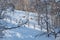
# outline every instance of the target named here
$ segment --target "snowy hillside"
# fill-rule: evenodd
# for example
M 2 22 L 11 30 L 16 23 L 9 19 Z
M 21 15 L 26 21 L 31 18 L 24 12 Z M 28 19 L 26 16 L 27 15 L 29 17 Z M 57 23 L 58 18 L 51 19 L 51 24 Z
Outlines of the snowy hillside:
M 6 17 L 4 18 L 4 20 L 0 20 L 2 24 L 4 24 L 5 26 L 9 28 L 11 27 L 17 27 L 18 23 L 20 21 L 21 24 L 22 24 L 28 20 L 29 20 L 27 23 L 21 26 L 20 28 L 12 29 L 11 30 L 5 30 L 3 32 L 5 34 L 3 38 L 1 38 L 1 40 L 55 40 L 55 38 L 52 36 L 51 37 L 47 37 L 47 34 L 40 37 L 38 36 L 38 37 L 34 37 L 39 34 L 39 35 L 47 31 L 44 29 L 41 31 L 41 28 L 38 26 L 38 24 L 37 24 L 37 14 L 36 13 L 32 13 L 32 12 L 19 11 L 19 10 L 15 10 L 14 13 L 13 12 L 6 12 L 6 14 L 5 15 Z M 30 24 L 28 25 L 28 23 Z M 30 18 L 28 19 L 28 18 Z M 4 12 L 3 12 L 4 13 Z M 51 21 L 51 20 L 50 21 Z M 28 27 L 29 26 L 29 27 Z
M 38 34 L 38 33 L 42 34 L 40 33 L 44 33 L 43 32 L 32 29 L 24 27 L 21 27 L 16 29 L 10 30 L 6 30 L 5 33 L 5 37 L 2 39 L 7 40 L 54 40 L 54 38 L 53 37 L 49 37 L 49 38 L 45 35 L 40 37 L 36 37 L 34 36 Z

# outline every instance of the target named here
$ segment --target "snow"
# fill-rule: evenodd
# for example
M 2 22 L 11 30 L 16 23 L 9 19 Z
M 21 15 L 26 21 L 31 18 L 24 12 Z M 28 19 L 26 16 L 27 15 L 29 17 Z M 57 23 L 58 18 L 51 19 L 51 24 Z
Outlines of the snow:
M 4 40 L 55 40 L 51 37 L 48 38 L 46 35 L 39 37 L 35 37 L 35 34 L 36 36 L 39 32 L 39 34 L 43 32 L 39 31 L 29 28 L 23 27 L 19 28 L 10 30 L 6 30 L 5 33 L 5 35 Z
M 1 22 L 0 23 L 5 24 L 3 25 L 9 28 L 13 27 L 17 27 L 17 25 L 20 19 L 20 22 L 23 22 L 21 21 L 26 22 L 28 18 L 28 12 L 29 14 L 29 28 L 27 24 L 25 24 L 25 28 L 23 24 L 20 28 L 19 28 L 8 30 L 4 30 L 3 33 L 5 34 L 3 38 L 1 39 L 4 40 L 55 40 L 55 38 L 53 36 L 49 37 L 47 37 L 47 34 L 40 37 L 38 36 L 39 37 L 34 37 L 38 34 L 41 34 L 47 31 L 46 30 L 46 29 L 43 28 L 42 31 L 38 25 L 36 20 L 35 17 L 37 17 L 37 14 L 32 12 L 21 11 L 19 10 L 15 10 L 13 14 L 13 12 L 8 13 L 10 12 L 6 12 L 6 16 L 7 15 L 10 17 L 6 17 L 4 20 L 0 20 Z M 22 17 L 25 16 L 25 18 Z M 4 13 L 4 12 L 3 11 L 3 13 Z M 6 18 L 7 18 L 7 19 L 6 20 Z M 33 19 L 30 19 L 31 18 Z M 34 26 L 35 26 L 35 27 L 34 28 Z

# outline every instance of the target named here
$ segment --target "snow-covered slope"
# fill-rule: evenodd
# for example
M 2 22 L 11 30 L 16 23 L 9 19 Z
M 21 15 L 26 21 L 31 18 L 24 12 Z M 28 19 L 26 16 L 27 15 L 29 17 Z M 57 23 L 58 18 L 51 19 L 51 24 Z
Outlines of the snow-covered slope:
M 26 23 L 24 28 L 24 25 L 19 28 L 14 29 L 10 30 L 4 30 L 3 33 L 5 34 L 4 38 L 1 39 L 6 40 L 54 40 L 56 39 L 52 36 L 48 38 L 46 35 L 44 35 L 40 37 L 39 36 L 35 38 L 35 37 L 38 33 L 39 35 L 47 31 L 44 29 L 41 31 L 41 30 L 37 23 L 37 14 L 35 13 L 23 11 L 15 10 L 13 14 L 13 12 L 6 12 L 6 16 L 7 15 L 4 20 L 5 23 L 7 24 L 7 27 L 16 27 L 20 19 L 20 22 L 24 21 L 22 22 L 25 22 L 29 17 L 29 23 L 28 21 L 29 25 L 29 28 L 27 24 Z M 4 13 L 4 12 L 3 11 L 3 13 Z M 29 15 L 29 16 L 28 17 L 28 15 Z M 7 16 L 8 16 L 8 17 L 7 18 Z M 3 22 L 3 21 L 2 20 L 2 22 Z M 7 22 L 8 23 L 6 23 L 6 22 Z
M 46 35 L 39 37 L 34 37 L 38 34 L 44 33 L 41 31 L 39 31 L 32 29 L 24 27 L 20 27 L 22 28 L 12 29 L 14 30 L 8 30 L 4 31 L 5 35 L 3 39 L 6 40 L 54 40 L 54 38 L 53 37 L 49 37 L 49 39 Z
M 37 16 L 38 18 L 37 13 L 30 12 L 24 11 L 16 10 L 13 12 L 9 12 L 7 11 L 5 15 L 6 15 L 5 19 L 4 20 L 8 21 L 10 23 L 16 24 L 17 25 L 20 20 L 21 24 L 23 21 L 23 23 L 27 21 L 28 20 L 29 20 L 28 23 L 30 28 L 34 28 L 38 30 L 40 30 L 40 26 L 38 26 L 38 23 Z M 45 22 L 43 26 L 45 27 L 46 26 Z M 44 17 L 45 17 L 45 13 L 44 15 L 40 15 Z M 51 22 L 51 19 L 49 19 L 49 22 Z M 26 27 L 28 27 L 27 23 L 26 25 L 25 23 Z M 49 14 L 48 16 L 51 18 Z M 44 19 L 43 17 L 43 21 L 44 23 Z M 4 13 L 4 12 L 3 11 L 3 13 Z

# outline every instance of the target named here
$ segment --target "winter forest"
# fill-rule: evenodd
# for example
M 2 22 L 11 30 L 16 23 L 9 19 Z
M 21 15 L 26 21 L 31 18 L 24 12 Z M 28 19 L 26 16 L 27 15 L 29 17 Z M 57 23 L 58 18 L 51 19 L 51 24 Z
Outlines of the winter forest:
M 60 40 L 60 0 L 0 0 L 0 40 Z

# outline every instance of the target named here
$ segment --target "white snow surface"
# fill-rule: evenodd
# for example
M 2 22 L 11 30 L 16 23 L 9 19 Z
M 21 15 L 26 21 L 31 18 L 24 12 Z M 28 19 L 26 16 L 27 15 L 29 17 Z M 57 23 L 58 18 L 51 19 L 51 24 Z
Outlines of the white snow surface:
M 0 39 L 3 40 L 55 40 L 55 38 L 53 36 L 49 37 L 46 36 L 48 35 L 44 35 L 39 37 L 40 36 L 36 37 L 34 37 L 38 34 L 41 34 L 47 31 L 44 29 L 41 31 L 40 27 L 37 25 L 37 21 L 36 20 L 37 14 L 32 12 L 23 11 L 17 10 L 15 10 L 14 13 L 9 13 L 8 11 L 6 15 L 10 16 L 8 18 L 7 16 L 4 20 L 5 24 L 4 22 L 5 25 L 7 21 L 7 27 L 13 27 L 11 26 L 16 27 L 19 21 L 20 20 L 24 22 L 26 21 L 28 17 L 28 14 L 29 12 L 29 28 L 28 25 L 27 26 L 28 22 L 26 25 L 25 23 L 25 28 L 24 25 L 22 26 L 19 28 L 8 30 L 4 30 L 3 33 L 5 34 L 3 38 Z M 2 22 L 1 20 L 2 24 L 4 23 Z M 34 27 L 35 25 L 35 29 Z M 4 12 L 3 11 L 3 13 L 4 13 Z M 26 17 L 23 17 L 24 16 Z M 32 18 L 32 19 L 31 20 L 31 18 Z

